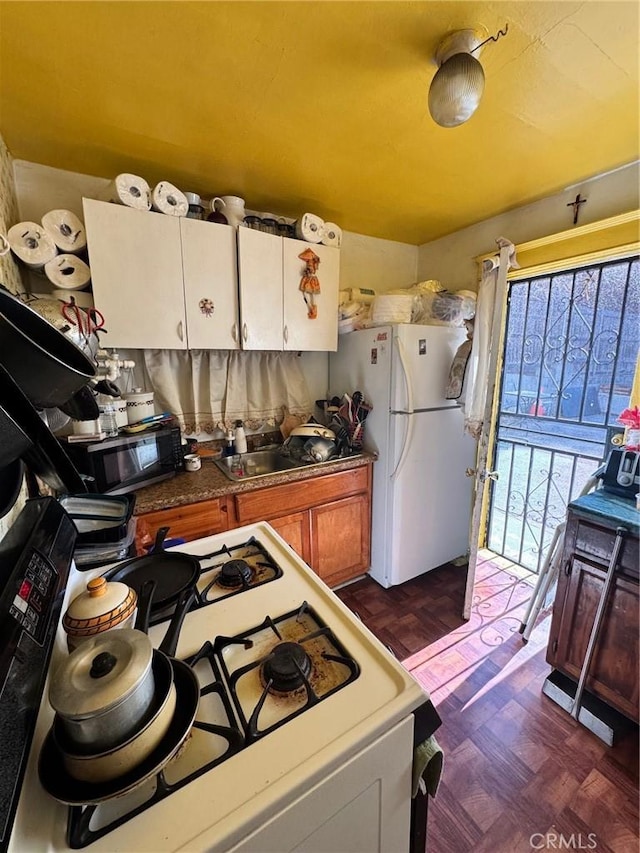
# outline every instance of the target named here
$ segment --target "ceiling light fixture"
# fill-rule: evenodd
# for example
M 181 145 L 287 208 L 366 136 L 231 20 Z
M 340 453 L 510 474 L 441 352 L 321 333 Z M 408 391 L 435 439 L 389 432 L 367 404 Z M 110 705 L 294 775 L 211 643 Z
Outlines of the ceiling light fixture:
M 481 63 L 473 54 L 477 52 L 489 41 L 496 41 L 508 32 L 508 23 L 503 30 L 500 30 L 497 35 L 482 39 L 487 30 L 471 29 L 458 30 L 450 33 L 441 40 L 436 51 L 435 60 L 439 67 L 431 83 L 428 99 L 429 111 L 435 122 L 442 127 L 456 127 L 467 121 L 473 114 L 479 105 L 484 89 L 485 76 Z

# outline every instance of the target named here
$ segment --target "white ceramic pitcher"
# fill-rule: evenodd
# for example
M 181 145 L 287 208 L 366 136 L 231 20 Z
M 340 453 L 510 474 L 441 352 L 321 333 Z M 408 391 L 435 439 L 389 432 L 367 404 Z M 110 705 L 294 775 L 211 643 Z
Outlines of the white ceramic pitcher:
M 211 209 L 214 211 L 218 210 L 223 213 L 226 218 L 229 225 L 237 227 L 243 223 L 245 216 L 245 201 L 241 197 L 233 196 L 214 197 L 211 202 Z

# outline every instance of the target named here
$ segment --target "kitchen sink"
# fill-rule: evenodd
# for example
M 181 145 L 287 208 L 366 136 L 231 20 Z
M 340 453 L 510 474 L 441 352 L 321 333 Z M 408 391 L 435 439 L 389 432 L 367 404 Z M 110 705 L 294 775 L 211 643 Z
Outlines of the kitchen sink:
M 276 450 L 258 450 L 249 453 L 217 459 L 215 463 L 228 478 L 234 481 L 243 481 L 305 466 L 304 462 L 298 461 L 282 455 Z

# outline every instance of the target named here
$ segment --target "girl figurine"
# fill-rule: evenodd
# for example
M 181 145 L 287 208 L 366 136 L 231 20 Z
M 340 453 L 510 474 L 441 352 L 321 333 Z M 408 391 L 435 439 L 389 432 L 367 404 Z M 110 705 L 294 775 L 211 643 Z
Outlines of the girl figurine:
M 317 319 L 317 308 L 314 299 L 315 294 L 320 294 L 320 284 L 316 274 L 320 261 L 320 259 L 312 249 L 308 248 L 297 257 L 305 262 L 305 270 L 301 280 L 299 288 L 303 295 L 308 310 L 307 315 L 309 319 Z

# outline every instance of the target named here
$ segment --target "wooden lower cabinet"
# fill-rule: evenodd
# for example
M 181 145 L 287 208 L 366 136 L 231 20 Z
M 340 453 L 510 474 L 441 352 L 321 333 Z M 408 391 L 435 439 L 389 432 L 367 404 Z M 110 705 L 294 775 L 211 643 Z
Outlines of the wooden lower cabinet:
M 143 514 L 138 517 L 146 527 L 150 536 L 154 539 L 158 528 L 169 527 L 168 538 L 182 538 L 187 541 L 222 532 L 229 529 L 229 508 L 227 504 L 228 498 L 223 498 L 203 501 L 196 503 Z
M 283 485 L 269 487 L 235 495 L 235 506 L 238 525 L 264 520 L 271 524 L 316 573 L 331 587 L 365 573 L 370 565 L 371 508 L 371 464 L 358 468 Z
M 368 569 L 370 562 L 370 501 L 368 495 L 362 494 L 310 509 L 311 537 L 311 554 L 309 562 L 312 569 L 331 587 L 363 573 Z
M 269 520 L 269 523 L 276 531 L 306 563 L 310 564 L 311 551 L 308 512 L 304 511 L 274 519 Z
M 266 520 L 308 565 L 330 586 L 342 583 L 366 572 L 370 563 L 371 509 L 371 464 L 354 469 L 275 486 L 260 488 L 221 498 L 140 515 L 152 537 L 161 526 L 170 526 L 169 536 L 191 540 L 255 522 Z
M 615 530 L 577 518 L 569 511 L 562 566 L 559 576 L 546 660 L 555 668 L 576 682 L 579 678 L 607 571 L 607 564 L 615 538 Z M 628 536 L 621 551 L 586 683 L 586 689 L 637 723 L 639 712 L 638 664 L 639 658 L 639 617 L 638 538 Z

